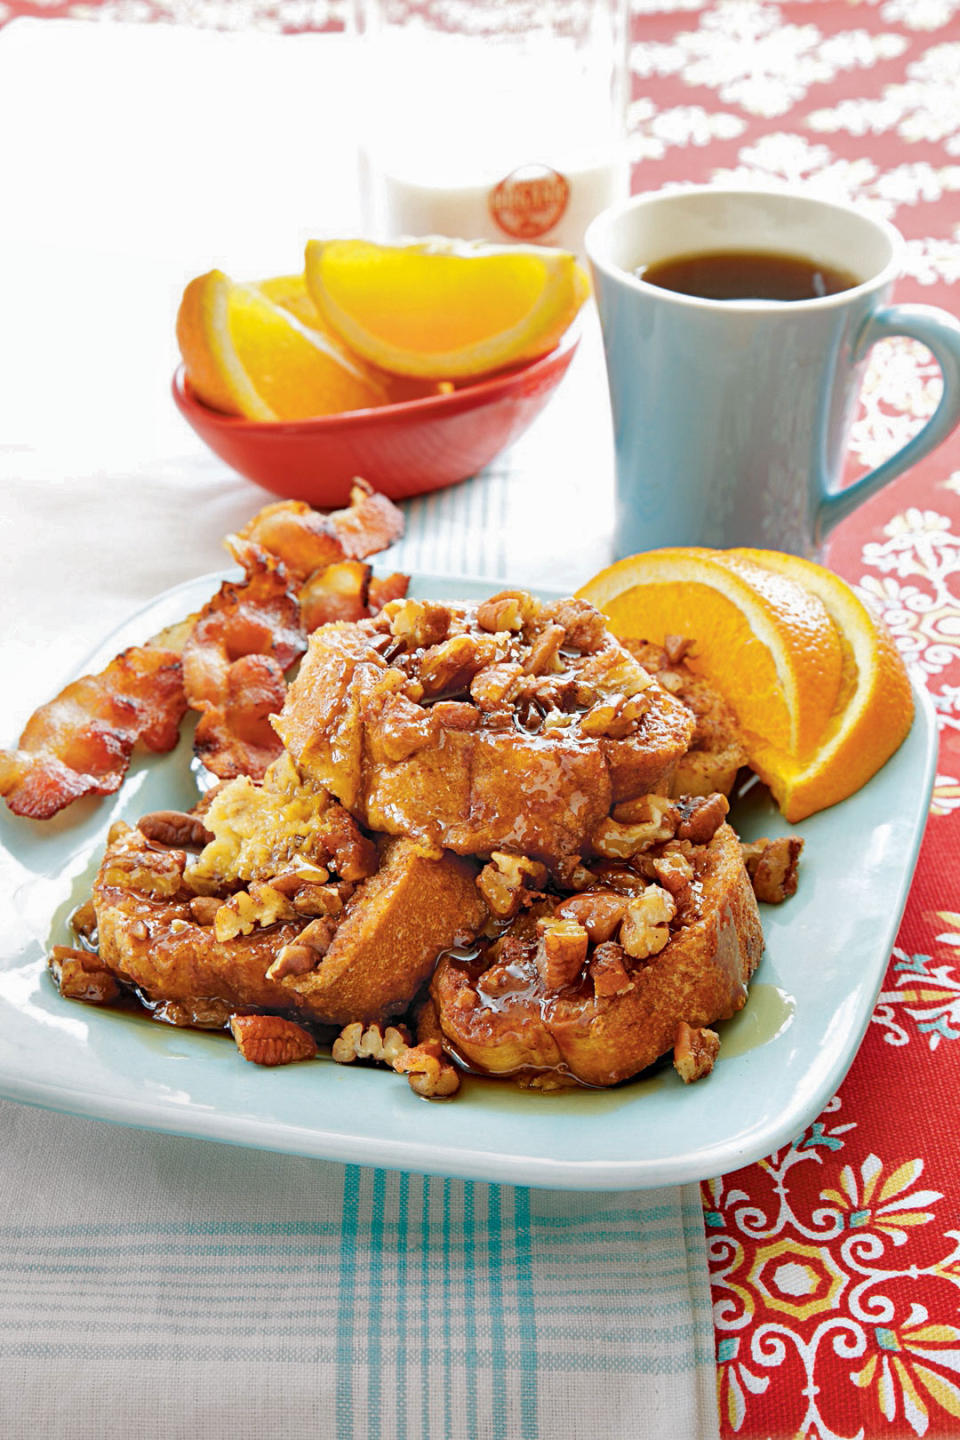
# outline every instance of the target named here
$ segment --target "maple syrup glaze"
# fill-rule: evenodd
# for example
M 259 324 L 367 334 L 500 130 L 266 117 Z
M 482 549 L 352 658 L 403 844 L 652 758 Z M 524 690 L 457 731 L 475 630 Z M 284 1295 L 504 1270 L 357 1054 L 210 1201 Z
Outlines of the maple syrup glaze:
M 793 302 L 822 298 L 853 288 L 862 282 L 853 273 L 820 263 L 802 255 L 748 250 L 731 250 L 696 253 L 674 257 L 634 269 L 634 275 L 648 284 L 681 294 L 718 301 L 751 300 Z

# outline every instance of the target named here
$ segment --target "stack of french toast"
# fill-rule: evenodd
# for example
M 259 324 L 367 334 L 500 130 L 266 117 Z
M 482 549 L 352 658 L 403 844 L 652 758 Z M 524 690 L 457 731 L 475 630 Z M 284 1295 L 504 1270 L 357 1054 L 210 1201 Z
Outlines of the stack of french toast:
M 327 1041 L 335 1060 L 385 1062 L 428 1099 L 453 1095 L 464 1070 L 514 1078 L 531 1088 L 617 1085 L 668 1055 L 686 1083 L 710 1072 L 721 1042 L 711 1026 L 741 1010 L 764 945 L 756 897 L 776 901 L 794 892 L 801 841 L 790 838 L 743 847 L 727 820 L 729 794 L 745 757 L 730 708 L 690 667 L 687 641 L 670 636 L 663 647 L 615 639 L 598 610 L 578 599 L 540 603 L 525 591 L 504 591 L 476 605 L 393 598 L 375 616 L 319 626 L 272 726 L 285 747 L 260 779 L 242 774 L 212 787 L 191 812 L 163 811 L 113 828 L 89 901 L 76 914 L 77 947 L 57 947 L 50 961 L 65 996 L 105 1004 L 131 994 L 168 1024 L 231 1029 L 244 1058 L 268 1065 L 309 1058 Z

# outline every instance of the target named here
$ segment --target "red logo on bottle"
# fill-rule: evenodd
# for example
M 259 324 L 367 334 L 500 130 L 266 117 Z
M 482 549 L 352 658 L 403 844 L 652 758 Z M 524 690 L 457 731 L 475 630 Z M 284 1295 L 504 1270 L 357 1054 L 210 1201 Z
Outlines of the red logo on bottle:
M 545 234 L 559 223 L 568 205 L 570 190 L 569 182 L 561 173 L 545 165 L 526 165 L 515 170 L 501 181 L 489 194 L 489 208 L 493 220 L 504 233 L 518 239 L 535 239 Z

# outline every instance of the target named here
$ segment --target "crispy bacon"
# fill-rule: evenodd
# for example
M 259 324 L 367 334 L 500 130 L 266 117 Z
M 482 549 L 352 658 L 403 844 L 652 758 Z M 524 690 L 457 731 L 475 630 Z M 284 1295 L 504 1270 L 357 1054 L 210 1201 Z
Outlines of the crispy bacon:
M 82 795 L 111 793 L 119 788 L 138 739 L 155 752 L 173 749 L 186 704 L 201 712 L 196 744 L 205 764 L 223 779 L 243 772 L 258 777 L 281 748 L 266 717 L 282 708 L 285 691 L 284 673 L 305 650 L 305 632 L 332 619 L 361 618 L 406 592 L 408 577 L 396 574 L 376 581 L 361 560 L 402 535 L 404 517 L 392 503 L 359 478 L 352 487 L 350 507 L 324 515 L 297 501 L 267 506 L 226 544 L 247 575 L 243 583 L 225 583 L 202 611 L 164 630 L 145 645 L 127 650 L 96 676 L 82 676 L 32 716 L 14 753 L 0 750 L 0 793 L 15 814 L 46 819 Z
M 188 704 L 202 713 L 195 737 L 196 752 L 208 769 L 223 779 L 246 773 L 258 779 L 282 748 L 266 717 L 282 708 L 286 689 L 283 672 L 302 654 L 306 644 L 296 597 L 291 593 L 285 564 L 252 542 L 234 542 L 232 552 L 248 573 L 244 583 L 225 582 L 199 615 L 183 651 L 183 675 Z
M 369 588 L 369 614 L 376 615 L 389 600 L 405 598 L 409 587 L 410 576 L 399 572 L 394 572 L 384 577 L 371 577 Z
M 187 707 L 180 658 L 175 650 L 148 646 L 128 648 L 97 675 L 76 679 L 31 717 L 14 752 L 0 751 L 0 791 L 12 813 L 36 819 L 48 819 L 72 801 L 89 794 L 106 795 L 120 787 L 138 739 L 154 752 L 166 752 L 176 746 L 180 721 Z
M 357 478 L 352 486 L 350 507 L 326 514 L 314 510 L 303 501 L 281 502 L 265 507 L 238 533 L 241 541 L 250 541 L 282 560 L 291 578 L 301 584 L 316 571 L 343 560 L 360 560 L 387 547 L 404 533 L 403 513 L 385 496 L 375 493 L 366 481 Z

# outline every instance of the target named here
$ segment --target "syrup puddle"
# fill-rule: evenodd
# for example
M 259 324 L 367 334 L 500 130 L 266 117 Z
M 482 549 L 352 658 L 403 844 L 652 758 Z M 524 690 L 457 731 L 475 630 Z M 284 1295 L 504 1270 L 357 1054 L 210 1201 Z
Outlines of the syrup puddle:
M 795 998 L 772 983 L 754 982 L 750 986 L 747 1004 L 741 1012 L 730 1020 L 716 1025 L 722 1041 L 717 1062 L 748 1053 L 765 1045 L 781 1034 L 792 1022 L 796 1006 Z

